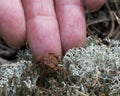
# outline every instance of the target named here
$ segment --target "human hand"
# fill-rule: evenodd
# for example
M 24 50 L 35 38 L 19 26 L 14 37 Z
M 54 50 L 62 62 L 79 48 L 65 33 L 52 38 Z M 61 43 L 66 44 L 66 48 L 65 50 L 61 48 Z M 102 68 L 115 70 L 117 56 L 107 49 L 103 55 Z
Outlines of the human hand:
M 36 58 L 47 53 L 55 53 L 56 55 L 60 55 L 66 51 L 70 48 L 71 48 L 79 46 L 83 46 L 85 45 L 86 37 L 86 26 L 84 10 L 82 0 L 6 0 L 1 0 L 0 3 L 0 36 L 5 40 L 8 45 L 15 48 L 19 48 L 23 45 L 26 40 L 31 49 L 33 54 Z M 99 8 L 104 4 L 105 0 L 84 0 L 85 3 L 87 7 L 88 8 L 93 11 L 97 10 Z

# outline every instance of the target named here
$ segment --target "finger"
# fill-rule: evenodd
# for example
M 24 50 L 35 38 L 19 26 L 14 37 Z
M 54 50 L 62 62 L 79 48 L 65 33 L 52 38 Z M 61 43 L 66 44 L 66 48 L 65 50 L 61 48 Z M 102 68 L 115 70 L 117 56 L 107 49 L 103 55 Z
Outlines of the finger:
M 0 0 L 0 35 L 6 42 L 9 46 L 16 48 L 18 48 L 24 44 L 25 38 L 25 21 L 23 9 L 21 5 L 21 4 L 20 0 Z
M 60 27 L 61 39 L 62 43 L 63 51 L 64 52 L 68 50 L 70 48 L 81 46 L 84 46 L 86 37 L 86 30 L 85 17 L 83 8 L 82 3 L 80 0 L 55 0 L 56 10 L 57 15 Z
M 55 53 L 57 55 L 61 55 L 61 46 L 59 34 L 58 25 L 55 14 L 53 0 L 22 0 L 25 11 L 27 26 L 27 40 L 30 47 L 32 51 L 32 52 L 36 58 L 41 55 L 43 55 L 49 53 Z
M 107 0 L 85 0 L 86 7 L 91 11 L 95 11 L 99 9 L 105 2 Z

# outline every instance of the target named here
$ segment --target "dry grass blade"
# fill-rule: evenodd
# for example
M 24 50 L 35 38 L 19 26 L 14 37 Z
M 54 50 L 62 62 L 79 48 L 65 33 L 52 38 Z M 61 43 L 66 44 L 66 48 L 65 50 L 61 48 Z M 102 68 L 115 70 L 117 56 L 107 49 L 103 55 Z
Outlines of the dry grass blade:
M 86 12 L 87 20 L 87 29 L 88 33 L 87 31 L 88 36 L 96 35 L 101 38 L 104 39 L 108 38 L 112 39 L 116 39 L 119 40 L 120 36 L 120 27 L 118 23 L 116 22 L 120 21 L 119 18 L 120 14 L 120 1 L 118 0 L 107 0 L 106 4 L 102 7 L 99 11 L 95 12 L 92 13 L 87 10 Z M 114 13 L 118 14 L 117 15 L 117 18 L 116 17 L 115 15 L 114 17 Z M 115 19 L 119 19 L 118 20 L 117 20 Z
M 107 1 L 106 4 L 106 5 L 108 9 L 111 19 L 112 23 L 111 21 L 111 28 L 109 33 L 105 38 L 105 39 L 108 38 L 112 37 L 114 33 L 114 30 L 115 26 L 114 21 L 113 12 L 112 12 L 108 3 Z
M 96 77 L 92 85 L 93 88 L 97 83 L 99 80 L 98 81 L 99 77 L 98 78 L 99 74 L 99 71 L 97 66 L 96 71 Z
M 116 14 L 115 12 L 113 13 L 119 25 L 120 25 L 120 19 Z
M 81 92 L 77 89 L 75 90 L 77 95 L 80 96 L 90 96 L 86 94 L 82 92 Z

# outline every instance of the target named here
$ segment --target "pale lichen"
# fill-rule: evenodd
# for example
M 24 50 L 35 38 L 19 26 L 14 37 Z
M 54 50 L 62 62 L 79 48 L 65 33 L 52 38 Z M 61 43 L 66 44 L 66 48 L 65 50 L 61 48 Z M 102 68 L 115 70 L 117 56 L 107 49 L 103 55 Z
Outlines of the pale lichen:
M 34 71 L 32 65 L 33 67 L 33 56 L 31 55 L 29 50 L 25 50 L 25 52 L 21 51 L 18 53 L 18 57 L 19 57 L 17 61 L 17 62 L 9 64 L 0 65 L 0 96 L 26 96 L 30 95 L 31 96 L 35 91 L 37 87 L 36 84 L 37 75 L 35 71 Z M 34 74 L 32 73 L 34 72 Z
M 53 96 L 80 96 L 102 96 L 99 94 L 103 94 L 103 96 L 120 96 L 120 47 L 120 43 L 119 41 L 111 40 L 107 39 L 109 40 L 102 41 L 101 39 L 88 37 L 88 40 L 85 48 L 74 48 L 69 50 L 63 58 L 61 63 L 60 66 L 64 66 L 66 70 L 67 68 L 68 74 L 68 78 L 66 82 L 58 80 L 57 82 L 55 79 L 50 79 L 49 78 L 48 83 L 52 84 L 47 90 L 43 88 L 39 88 L 36 84 L 36 79 L 37 81 L 38 75 L 37 70 L 34 70 L 34 59 L 30 52 L 30 50 L 26 49 L 28 50 L 18 52 L 18 58 L 17 62 L 10 64 L 0 65 L 0 96 L 48 96 L 48 95 Z M 45 95 L 45 93 L 49 94 Z M 59 81 L 59 85 L 58 82 Z
M 66 54 L 63 59 L 63 64 L 68 68 L 69 72 L 69 78 L 70 78 L 72 82 L 74 82 L 77 87 L 79 87 L 79 90 L 84 93 L 89 94 L 92 96 L 98 96 L 95 94 L 99 94 L 100 91 L 106 95 L 113 96 L 113 95 L 118 96 L 120 95 L 120 43 L 119 41 L 111 40 L 105 40 L 106 43 L 107 41 L 107 45 L 103 44 L 103 43 L 102 40 L 98 39 L 94 39 L 90 37 L 88 39 L 88 43 L 86 48 L 74 48 L 69 50 Z M 101 42 L 102 44 L 100 44 Z M 73 77 L 73 81 L 72 79 Z M 89 43 L 90 42 L 92 43 Z

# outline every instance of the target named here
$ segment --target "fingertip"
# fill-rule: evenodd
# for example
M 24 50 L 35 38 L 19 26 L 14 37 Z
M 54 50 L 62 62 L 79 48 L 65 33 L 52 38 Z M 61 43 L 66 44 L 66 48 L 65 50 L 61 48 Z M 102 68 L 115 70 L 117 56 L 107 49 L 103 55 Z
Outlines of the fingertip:
M 76 47 L 81 47 L 85 45 L 86 39 L 86 24 L 84 11 L 82 2 L 80 2 L 80 0 L 59 0 L 54 4 L 56 4 L 56 8 L 57 12 L 56 11 L 58 19 L 58 20 L 60 27 L 61 40 L 63 52 L 63 54 L 68 50 L 71 48 Z
M 61 56 L 61 45 L 60 41 L 59 32 L 57 24 L 56 19 L 55 19 L 52 17 L 41 16 L 37 16 L 37 17 L 32 19 L 27 22 L 27 40 L 33 54 L 35 58 L 39 58 L 37 57 L 42 56 L 49 53 L 53 53 L 57 55 L 57 56 Z M 46 26 L 46 25 L 48 25 L 47 29 Z
M 6 43 L 9 47 L 13 48 L 18 49 L 24 45 L 25 43 L 25 36 L 19 35 L 21 38 L 17 37 L 19 38 L 16 37 L 11 39 L 9 39 L 9 37 L 3 35 L 3 36 L 0 37 L 6 42 Z
M 100 7 L 101 9 L 102 5 L 105 5 L 103 4 L 107 1 L 105 0 L 85 0 L 85 4 L 87 8 L 88 9 L 92 12 L 97 11 Z
M 0 37 L 5 41 L 8 46 L 15 48 L 19 48 L 24 44 L 25 40 L 26 31 L 25 24 L 25 19 L 23 9 L 20 1 L 18 0 L 13 0 L 11 3 L 11 0 L 5 1 L 6 0 L 1 0 L 0 7 Z
M 63 54 L 67 51 L 72 48 L 80 47 L 84 47 L 86 44 L 86 31 L 84 30 L 85 28 L 84 26 L 84 29 L 80 30 L 79 33 L 74 33 L 77 35 L 70 36 L 68 36 L 72 38 L 68 40 L 66 40 L 66 45 L 64 45 L 63 50 Z M 65 38 L 63 39 L 64 41 L 65 39 Z M 66 39 L 67 39 L 68 38 L 66 38 Z
M 53 53 L 58 56 L 61 55 L 61 44 L 60 40 L 58 24 L 55 13 L 54 4 L 53 0 L 22 0 L 22 1 L 24 8 L 26 19 L 26 24 L 27 36 L 26 34 L 28 44 L 31 49 L 32 53 L 36 59 L 37 58 L 40 56 L 42 56 L 49 53 Z

